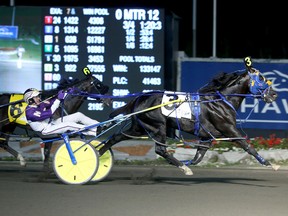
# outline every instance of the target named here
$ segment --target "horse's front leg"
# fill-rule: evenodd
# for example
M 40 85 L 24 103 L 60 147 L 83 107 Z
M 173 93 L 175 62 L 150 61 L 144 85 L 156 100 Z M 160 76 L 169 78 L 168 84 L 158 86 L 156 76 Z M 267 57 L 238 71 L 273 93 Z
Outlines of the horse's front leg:
M 238 143 L 247 153 L 251 155 L 261 164 L 265 166 L 270 167 L 274 170 L 277 170 L 281 167 L 278 165 L 274 165 L 272 164 L 261 156 L 256 150 L 256 149 L 251 146 L 244 140 L 239 140 L 241 141 L 236 141 L 236 143 Z
M 202 161 L 208 149 L 208 146 L 207 148 L 205 147 L 198 147 L 195 155 L 193 159 L 191 160 L 185 161 L 185 164 L 188 165 L 196 165 Z
M 215 124 L 214 125 L 218 132 L 226 137 L 242 137 L 242 135 L 235 125 L 234 119 L 236 119 L 235 113 L 233 111 L 233 118 L 228 118 L 232 116 L 227 114 L 225 115 L 222 114 L 223 118 L 218 118 L 214 119 Z M 246 140 L 241 139 L 239 140 L 235 140 L 234 142 L 236 143 L 249 154 L 253 156 L 259 163 L 265 166 L 272 167 L 272 169 L 277 170 L 278 170 L 280 166 L 278 165 L 273 165 L 268 161 L 258 154 L 258 152 L 251 146 L 249 144 Z M 221 124 L 217 124 L 220 123 L 221 121 Z M 219 115 L 220 116 L 221 112 Z

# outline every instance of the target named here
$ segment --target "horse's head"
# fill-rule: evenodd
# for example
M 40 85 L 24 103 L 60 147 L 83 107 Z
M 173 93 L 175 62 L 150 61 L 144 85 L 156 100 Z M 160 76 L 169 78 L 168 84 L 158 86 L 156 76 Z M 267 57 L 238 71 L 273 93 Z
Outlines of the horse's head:
M 263 75 L 265 75 L 265 77 L 272 81 L 272 85 L 274 90 L 278 92 L 287 92 L 288 94 L 288 87 L 287 85 L 288 81 L 288 77 L 287 73 L 284 73 L 278 70 L 274 70 L 270 71 L 262 72 Z
M 250 78 L 249 82 L 249 86 L 250 92 L 254 95 L 261 95 L 261 98 L 267 103 L 271 103 L 276 100 L 278 96 L 276 92 L 272 87 L 272 82 L 264 77 L 260 72 L 260 71 L 252 67 L 252 60 L 250 56 L 244 58 L 244 62 Z
M 103 95 L 107 93 L 109 89 L 109 87 L 105 85 L 94 76 L 92 75 L 87 75 L 86 78 L 80 81 L 74 85 L 70 86 L 73 87 L 79 91 L 83 92 L 81 93 L 94 94 L 99 94 Z
M 111 104 L 111 99 L 108 97 L 101 97 L 100 95 L 108 94 L 109 86 L 105 85 L 94 76 L 92 75 L 90 71 L 85 73 L 83 69 L 85 76 L 82 80 L 78 79 L 64 79 L 66 78 L 61 79 L 56 89 L 42 91 L 42 95 L 44 99 L 50 98 L 52 97 L 56 97 L 60 90 L 68 91 L 68 95 L 65 99 L 63 105 L 67 113 L 73 113 L 77 111 L 80 107 L 85 99 L 91 95 L 99 95 L 99 98 L 92 97 L 98 101 L 99 101 L 108 106 L 112 105 Z M 59 113 L 56 114 L 60 115 Z
M 274 89 L 272 87 L 272 82 L 264 77 L 260 72 L 260 71 L 252 67 L 248 69 L 248 74 L 250 78 L 249 85 L 250 92 L 254 95 L 261 95 L 261 98 L 267 103 L 271 103 L 277 99 L 278 95 Z
M 109 90 L 109 86 L 105 85 L 94 76 L 92 74 L 88 68 L 84 68 L 83 71 L 86 76 L 86 79 L 79 83 L 80 84 L 72 87 L 75 87 L 80 91 L 85 94 L 86 93 L 89 98 L 89 94 L 99 95 L 100 98 L 93 98 L 95 99 L 102 102 L 104 105 L 109 106 L 113 103 L 112 102 L 111 98 L 107 97 L 104 96 L 105 95 L 107 94 Z M 102 96 L 100 96 L 100 95 L 104 95 Z

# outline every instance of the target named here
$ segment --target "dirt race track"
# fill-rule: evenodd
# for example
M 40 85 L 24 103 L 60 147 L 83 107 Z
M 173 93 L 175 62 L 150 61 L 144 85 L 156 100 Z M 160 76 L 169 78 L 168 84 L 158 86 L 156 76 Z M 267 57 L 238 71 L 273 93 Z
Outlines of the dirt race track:
M 216 168 L 193 167 L 194 176 L 184 176 L 178 169 L 171 166 L 114 166 L 109 176 L 101 182 L 82 185 L 71 185 L 63 184 L 53 173 L 45 180 L 41 179 L 42 171 L 42 164 L 29 162 L 26 168 L 19 167 L 18 162 L 0 162 L 0 214 L 4 216 L 53 216 L 94 216 L 98 215 L 113 216 L 145 216 L 149 215 L 162 216 L 188 216 L 192 215 L 207 216 L 248 216 L 252 215 L 271 216 L 286 216 L 288 211 L 287 199 L 288 191 L 288 169 L 281 169 L 276 172 L 263 167 L 245 168 L 234 167 Z

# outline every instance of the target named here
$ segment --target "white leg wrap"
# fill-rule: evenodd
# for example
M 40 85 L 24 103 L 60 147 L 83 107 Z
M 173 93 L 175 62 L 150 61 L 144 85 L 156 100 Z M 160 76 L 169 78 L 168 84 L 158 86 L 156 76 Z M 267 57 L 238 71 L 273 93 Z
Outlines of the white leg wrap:
M 185 175 L 193 175 L 193 173 L 191 169 L 185 165 L 181 166 L 178 167 L 182 170 L 180 171 L 183 171 Z
M 274 171 L 277 171 L 280 167 L 280 165 L 276 165 L 272 164 L 271 167 Z
M 24 158 L 21 154 L 18 154 L 17 159 L 20 160 L 20 165 L 22 166 L 26 166 L 26 162 Z

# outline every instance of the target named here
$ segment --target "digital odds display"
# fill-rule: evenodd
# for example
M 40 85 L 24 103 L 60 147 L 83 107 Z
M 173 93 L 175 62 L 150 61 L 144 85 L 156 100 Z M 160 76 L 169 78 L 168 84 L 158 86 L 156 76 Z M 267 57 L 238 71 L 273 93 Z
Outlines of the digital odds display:
M 145 92 L 153 90 L 163 90 L 164 86 L 164 9 L 102 8 L 60 7 L 44 7 L 43 14 L 42 70 L 43 76 L 42 89 L 45 90 L 56 88 L 61 78 L 73 78 L 84 79 L 82 69 L 87 66 L 95 77 L 110 87 L 109 94 L 113 96 L 113 109 L 124 105 L 127 100 L 126 95 L 139 92 Z M 83 108 L 88 111 L 100 111 L 104 108 L 92 98 L 88 98 Z

